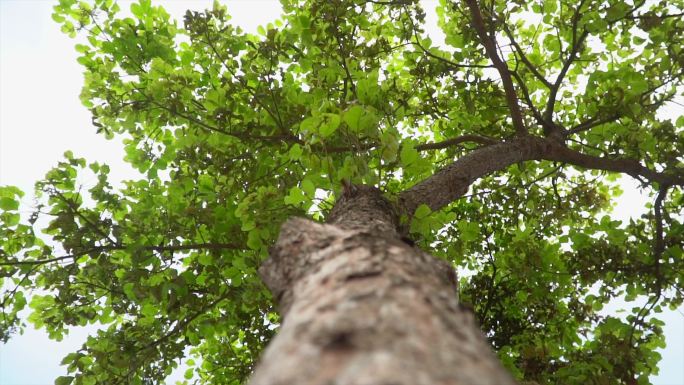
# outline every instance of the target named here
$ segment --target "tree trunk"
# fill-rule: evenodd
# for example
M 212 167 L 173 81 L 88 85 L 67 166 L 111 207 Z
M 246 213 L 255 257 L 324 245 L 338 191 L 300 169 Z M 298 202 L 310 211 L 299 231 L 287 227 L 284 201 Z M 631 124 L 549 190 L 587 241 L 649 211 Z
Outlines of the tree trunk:
M 329 224 L 320 224 L 304 219 L 293 219 L 285 223 L 270 258 L 260 269 L 261 276 L 273 293 L 280 307 L 282 322 L 279 332 L 264 352 L 251 380 L 250 385 L 362 384 L 373 385 L 483 384 L 500 385 L 515 384 L 493 353 L 470 313 L 458 305 L 455 271 L 450 265 L 402 241 L 397 231 L 398 217 L 393 207 L 374 187 L 355 186 L 340 199 L 331 213 Z

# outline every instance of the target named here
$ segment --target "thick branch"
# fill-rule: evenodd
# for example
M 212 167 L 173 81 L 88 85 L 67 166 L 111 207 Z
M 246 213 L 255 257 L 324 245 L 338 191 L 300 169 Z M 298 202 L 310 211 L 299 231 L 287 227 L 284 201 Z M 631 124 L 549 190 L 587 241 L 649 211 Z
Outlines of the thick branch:
M 684 172 L 678 169 L 675 173 L 658 172 L 650 169 L 642 165 L 639 161 L 632 159 L 613 159 L 588 155 L 575 151 L 557 143 L 553 143 L 547 152 L 542 155 L 542 159 L 566 163 L 583 168 L 601 170 L 626 174 L 638 179 L 642 177 L 651 182 L 655 182 L 661 184 L 684 185 Z
M 531 136 L 514 138 L 509 141 L 492 145 L 478 149 L 460 158 L 425 180 L 402 192 L 399 197 L 401 208 L 405 214 L 411 215 L 420 204 L 426 204 L 435 212 L 463 196 L 474 181 L 516 163 L 532 160 L 547 160 L 565 163 L 583 168 L 601 170 L 627 174 L 638 179 L 643 178 L 661 185 L 677 185 L 684 186 L 684 171 L 660 172 L 649 169 L 634 159 L 613 159 L 588 155 L 569 148 L 555 140 Z
M 492 145 L 500 142 L 495 139 L 490 137 L 479 135 L 463 135 L 458 137 L 434 143 L 427 143 L 415 146 L 415 149 L 419 151 L 430 150 L 435 150 L 447 148 L 456 145 L 468 142 L 478 143 L 484 145 Z
M 411 215 L 420 204 L 426 204 L 434 211 L 438 210 L 459 198 L 466 193 L 470 184 L 482 177 L 503 169 L 515 163 L 528 160 L 539 159 L 544 150 L 540 147 L 545 147 L 546 141 L 535 137 L 522 137 L 476 150 L 460 158 L 428 178 L 400 194 L 400 203 L 405 213 Z
M 479 37 L 480 41 L 485 48 L 488 56 L 497 70 L 501 77 L 508 105 L 517 135 L 523 135 L 527 134 L 517 96 L 513 84 L 511 75 L 507 66 L 498 55 L 495 39 L 488 35 L 482 15 L 476 0 L 465 0 L 468 6 L 472 17 L 472 24 Z
M 518 83 L 522 91 L 522 95 L 524 99 L 524 101 L 528 106 L 538 124 L 547 129 L 553 128 L 554 126 L 553 122 L 545 121 L 543 117 L 532 101 L 528 90 L 522 78 L 516 71 L 512 71 L 511 73 Z
M 469 142 L 485 145 L 490 145 L 498 143 L 500 142 L 496 139 L 488 136 L 467 134 L 453 138 L 447 139 L 443 141 L 431 143 L 427 143 L 416 145 L 415 149 L 419 151 L 423 151 L 438 150 Z M 369 142 L 367 143 L 363 143 L 345 146 L 326 146 L 324 143 L 320 144 L 311 145 L 311 150 L 329 153 L 337 153 L 359 151 L 364 151 L 376 149 L 381 146 L 379 143 Z

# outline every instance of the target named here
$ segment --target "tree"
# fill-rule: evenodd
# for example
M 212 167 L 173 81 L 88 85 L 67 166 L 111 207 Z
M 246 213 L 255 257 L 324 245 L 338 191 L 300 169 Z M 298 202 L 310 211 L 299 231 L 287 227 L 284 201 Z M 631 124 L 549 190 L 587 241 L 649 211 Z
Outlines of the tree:
M 70 375 L 58 378 L 56 384 L 158 384 L 189 355 L 187 378 L 201 384 L 238 384 L 246 381 L 284 314 L 286 322 L 253 382 L 279 383 L 267 373 L 284 357 L 307 367 L 306 359 L 325 361 L 320 371 L 351 384 L 339 369 L 385 372 L 387 380 L 409 369 L 414 383 L 455 382 L 469 354 L 483 364 L 464 371 L 482 381 L 508 376 L 486 359 L 490 353 L 474 331 L 469 308 L 502 364 L 518 380 L 541 384 L 645 384 L 656 369 L 663 337 L 655 312 L 682 304 L 682 233 L 684 118 L 662 119 L 657 111 L 682 94 L 684 2 L 604 1 L 553 2 L 441 1 L 438 12 L 447 47 L 436 47 L 424 31 L 425 14 L 417 1 L 328 0 L 282 0 L 284 17 L 252 36 L 231 26 L 225 7 L 186 14 L 183 28 L 146 0 L 131 4 L 132 17 L 121 17 L 113 0 L 60 0 L 53 17 L 67 34 L 85 33 L 88 43 L 76 45 L 86 75 L 81 101 L 91 110 L 96 129 L 108 138 L 124 138 L 127 159 L 142 175 L 115 190 L 107 179 L 109 167 L 67 154 L 36 186 L 42 199 L 26 222 L 18 214 L 19 189 L 0 187 L 1 337 L 6 340 L 26 323 L 18 315 L 32 292 L 29 321 L 60 340 L 72 325 L 101 324 L 102 329 L 63 361 Z M 652 212 L 623 225 L 607 216 L 620 173 L 636 179 L 653 195 Z M 648 303 L 623 318 L 596 314 L 610 299 L 648 296 Z M 369 353 L 366 361 L 345 359 L 385 343 L 396 356 Z M 453 268 L 467 272 L 460 280 L 460 303 L 456 305 Z M 84 190 L 75 178 L 92 172 L 98 181 Z M 302 351 L 312 340 L 326 351 L 320 356 Z M 305 370 L 286 378 L 320 379 Z M 317 321 L 288 328 L 288 321 L 306 318 Z M 452 349 L 454 341 L 468 341 L 463 352 Z

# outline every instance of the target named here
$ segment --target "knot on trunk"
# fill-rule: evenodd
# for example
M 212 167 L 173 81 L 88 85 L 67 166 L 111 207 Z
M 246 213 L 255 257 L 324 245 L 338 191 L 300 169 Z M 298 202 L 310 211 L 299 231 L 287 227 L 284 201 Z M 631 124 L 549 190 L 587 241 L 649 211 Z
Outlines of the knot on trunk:
M 398 209 L 388 199 L 384 197 L 382 191 L 372 186 L 344 184 L 343 194 L 337 201 L 330 213 L 327 222 L 351 230 L 360 230 L 386 237 L 396 237 L 398 233 L 399 223 L 399 216 Z

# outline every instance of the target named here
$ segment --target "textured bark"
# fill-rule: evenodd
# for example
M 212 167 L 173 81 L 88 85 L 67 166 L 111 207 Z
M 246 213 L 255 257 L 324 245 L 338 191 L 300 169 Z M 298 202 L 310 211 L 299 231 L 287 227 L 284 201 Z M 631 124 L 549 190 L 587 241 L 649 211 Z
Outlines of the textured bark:
M 440 170 L 430 177 L 400 194 L 400 201 L 406 214 L 413 214 L 419 205 L 427 204 L 434 212 L 456 200 L 466 193 L 470 184 L 482 177 L 503 169 L 518 162 L 538 159 L 542 159 L 542 155 L 546 153 L 552 143 L 541 138 L 527 136 L 485 147 L 474 151 L 458 159 L 453 163 Z
M 320 224 L 304 219 L 292 219 L 283 225 L 280 237 L 269 260 L 259 269 L 263 279 L 272 291 L 279 304 L 282 318 L 281 330 L 264 352 L 251 380 L 250 385 L 279 384 L 360 384 L 376 385 L 478 384 L 505 385 L 514 383 L 498 361 L 475 323 L 471 313 L 458 305 L 455 272 L 451 266 L 402 241 L 397 231 L 397 215 L 392 205 L 381 197 L 378 190 L 358 185 L 338 202 L 332 212 L 330 224 Z

